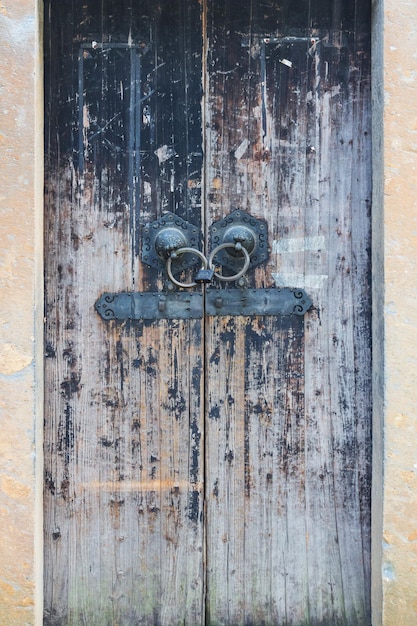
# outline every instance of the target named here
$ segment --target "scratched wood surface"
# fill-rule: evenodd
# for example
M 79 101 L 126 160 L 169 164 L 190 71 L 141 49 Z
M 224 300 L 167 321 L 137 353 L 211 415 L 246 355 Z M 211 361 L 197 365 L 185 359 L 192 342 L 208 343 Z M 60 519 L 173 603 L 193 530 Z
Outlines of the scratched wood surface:
M 200 227 L 201 133 L 201 45 L 200 8 L 198 2 L 164 3 L 140 2 L 133 13 L 129 2 L 75 2 L 70 17 L 65 3 L 46 5 L 47 126 L 46 233 L 47 263 L 45 464 L 45 624 L 104 626 L 119 624 L 197 624 L 203 622 L 203 473 L 204 469 L 202 320 L 128 324 L 102 323 L 93 306 L 102 292 L 161 289 L 162 276 L 139 263 L 140 227 L 170 209 Z
M 208 413 L 206 418 L 207 568 L 207 600 L 209 624 L 318 624 L 369 625 L 370 477 L 370 335 L 369 246 L 370 189 L 369 8 L 366 3 L 316 2 L 240 2 L 215 0 L 208 3 L 207 64 L 207 122 L 206 173 L 208 223 L 239 207 L 268 221 L 271 253 L 267 266 L 247 273 L 250 286 L 304 286 L 315 304 L 303 322 L 297 319 L 210 318 L 207 323 Z
M 211 625 L 370 626 L 370 249 L 370 100 L 369 5 L 362 0 L 350 3 L 333 0 L 174 1 L 75 0 L 69 8 L 48 0 L 45 7 L 46 127 L 45 240 L 46 244 L 45 583 L 45 625 Z M 305 318 L 233 317 L 151 322 L 102 322 L 93 304 L 104 291 L 163 290 L 166 276 L 140 261 L 143 226 L 169 210 L 201 228 L 209 248 L 208 225 L 238 207 L 269 222 L 269 262 L 247 273 L 247 285 L 304 287 L 314 302 Z

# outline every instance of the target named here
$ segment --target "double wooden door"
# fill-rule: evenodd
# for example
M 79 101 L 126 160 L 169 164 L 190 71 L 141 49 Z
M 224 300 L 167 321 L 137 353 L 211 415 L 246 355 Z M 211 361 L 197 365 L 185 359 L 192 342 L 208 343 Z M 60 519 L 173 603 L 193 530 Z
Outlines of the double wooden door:
M 70 3 L 45 1 L 46 205 L 45 624 L 102 626 L 113 625 L 370 625 L 370 212 L 371 208 L 369 2 L 329 0 L 136 0 L 74 0 Z M 268 259 L 246 273 L 244 288 L 304 287 L 314 304 L 304 316 L 256 315 L 202 316 L 190 319 L 102 320 L 93 306 L 103 292 L 163 292 L 168 289 L 166 273 L 142 262 L 144 227 L 168 211 L 181 217 L 202 232 L 201 249 L 210 250 L 209 225 L 239 208 L 268 225 Z M 215 283 L 225 301 L 233 283 Z

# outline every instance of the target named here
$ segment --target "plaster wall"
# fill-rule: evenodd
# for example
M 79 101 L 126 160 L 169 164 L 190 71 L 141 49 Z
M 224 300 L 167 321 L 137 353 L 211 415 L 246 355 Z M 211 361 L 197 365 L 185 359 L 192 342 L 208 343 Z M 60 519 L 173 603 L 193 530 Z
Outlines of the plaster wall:
M 383 186 L 384 228 L 384 308 L 385 342 L 384 388 L 385 404 L 384 427 L 383 538 L 382 548 L 383 626 L 411 626 L 417 624 L 417 353 L 417 63 L 417 4 L 415 0 L 385 0 L 383 22 L 383 90 L 384 173 Z
M 417 50 L 415 44 L 417 32 L 417 0 L 374 0 L 374 225 L 374 345 L 375 367 L 374 394 L 373 587 L 373 626 L 415 626 L 417 618 L 417 402 L 416 360 L 417 330 Z M 42 625 L 42 377 L 43 361 L 42 338 L 43 309 L 42 276 L 42 162 L 42 77 L 40 0 L 0 0 L 0 277 L 1 285 L 0 318 L 0 626 Z
M 42 107 L 41 72 L 38 8 L 36 0 L 0 0 L 0 282 L 1 288 L 0 313 L 0 624 L 5 626 L 41 623 L 41 583 L 42 561 L 41 536 L 41 451 L 38 445 L 37 431 L 42 432 L 42 294 Z

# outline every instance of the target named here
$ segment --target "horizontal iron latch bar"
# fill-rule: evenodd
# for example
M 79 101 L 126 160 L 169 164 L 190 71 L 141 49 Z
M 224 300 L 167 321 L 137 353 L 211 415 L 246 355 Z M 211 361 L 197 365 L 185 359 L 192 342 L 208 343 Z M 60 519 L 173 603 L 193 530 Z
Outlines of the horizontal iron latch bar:
M 203 292 L 180 291 L 176 292 L 138 292 L 104 293 L 95 304 L 95 308 L 102 318 L 106 320 L 132 320 L 147 319 L 151 320 L 168 319 L 190 319 L 201 318 L 205 315 L 212 316 L 223 316 L 290 315 L 304 315 L 312 303 L 310 298 L 302 289 L 280 288 L 270 288 L 268 289 L 207 289 L 204 297 Z
M 242 315 L 254 316 L 259 315 L 269 315 L 273 316 L 282 315 L 304 315 L 311 306 L 312 302 L 308 295 L 302 289 L 280 288 L 270 288 L 268 289 L 230 289 L 218 290 L 208 289 L 206 293 L 206 314 L 210 316 L 229 315 L 231 316 Z

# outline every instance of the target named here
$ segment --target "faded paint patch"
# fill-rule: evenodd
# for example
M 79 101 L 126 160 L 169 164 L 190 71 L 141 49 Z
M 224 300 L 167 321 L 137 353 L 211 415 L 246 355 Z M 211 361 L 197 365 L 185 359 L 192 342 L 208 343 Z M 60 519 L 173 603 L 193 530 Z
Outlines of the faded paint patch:
M 322 288 L 328 279 L 328 275 L 316 275 L 284 273 L 286 274 L 271 273 L 272 277 L 277 287 L 294 287 L 316 289 Z
M 247 150 L 249 143 L 248 139 L 244 139 L 242 142 L 235 151 L 234 155 L 237 160 L 241 159 Z
M 175 150 L 167 145 L 164 145 L 160 147 L 154 152 L 157 157 L 158 157 L 159 163 L 160 164 L 164 163 L 166 161 L 175 156 Z
M 151 184 L 147 181 L 144 181 L 143 187 L 143 191 L 144 197 L 146 200 L 146 201 L 150 202 L 152 198 L 152 188 Z
M 272 244 L 272 253 L 280 253 L 308 251 L 319 251 L 325 248 L 326 240 L 324 236 L 316 236 L 314 237 L 288 238 L 289 239 L 274 240 Z
M 385 581 L 389 582 L 393 581 L 397 578 L 396 577 L 393 565 L 390 563 L 385 563 L 383 567 L 383 577 Z
M 2 475 L 0 479 L 0 487 L 1 491 L 11 498 L 17 500 L 22 500 L 28 497 L 31 493 L 31 489 L 25 485 L 11 477 Z
M 22 353 L 17 346 L 11 343 L 7 343 L 0 346 L 0 373 L 4 375 L 11 375 L 23 370 L 31 364 L 33 356 Z
M 0 122 L 0 142 L 4 148 L 2 156 L 2 185 L 0 201 L 0 229 L 1 249 L 0 272 L 2 284 L 2 296 L 0 308 L 0 372 L 2 379 L 0 398 L 2 425 L 2 438 L 0 460 L 0 523 L 2 530 L 0 545 L 0 624 L 22 625 L 41 623 L 40 608 L 42 582 L 37 559 L 41 549 L 38 531 L 41 526 L 39 518 L 40 506 L 35 499 L 34 452 L 35 418 L 39 417 L 38 427 L 42 429 L 42 412 L 39 407 L 40 378 L 35 381 L 33 363 L 36 344 L 33 336 L 36 323 L 38 341 L 42 344 L 42 330 L 37 318 L 44 307 L 39 302 L 42 296 L 40 262 L 42 255 L 42 238 L 40 220 L 42 212 L 42 151 L 40 118 L 42 118 L 41 87 L 42 58 L 38 54 L 37 13 L 40 9 L 39 3 L 25 0 L 8 0 L 0 3 L 0 38 L 2 42 L 2 54 L 0 60 L 2 115 Z M 36 578 L 39 592 L 37 606 L 34 612 L 34 582 Z M 36 517 L 38 526 L 33 526 Z M 35 302 L 40 304 L 37 310 Z M 41 359 L 41 347 L 38 354 Z

